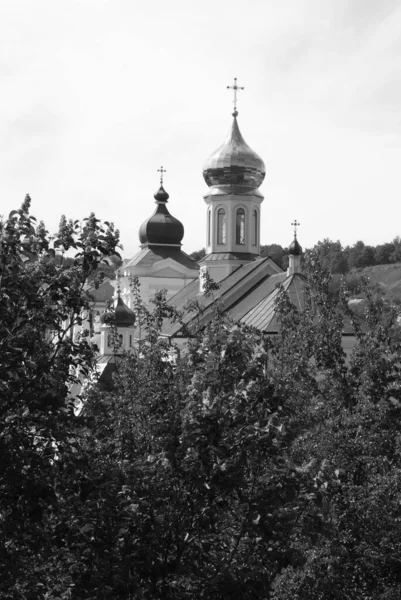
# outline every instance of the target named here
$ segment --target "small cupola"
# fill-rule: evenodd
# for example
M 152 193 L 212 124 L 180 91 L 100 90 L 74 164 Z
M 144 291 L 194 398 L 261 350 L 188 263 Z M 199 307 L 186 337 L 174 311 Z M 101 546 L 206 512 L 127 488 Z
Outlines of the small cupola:
M 136 321 L 136 317 L 134 311 L 127 306 L 122 299 L 118 290 L 118 296 L 117 303 L 114 310 L 115 319 L 114 323 L 117 328 L 133 327 Z
M 108 310 L 103 313 L 100 318 L 101 324 L 108 326 L 115 326 L 116 328 L 120 328 L 133 327 L 135 323 L 136 319 L 135 313 L 125 304 L 121 297 L 119 289 L 117 292 L 118 295 L 116 304 L 114 310 Z
M 154 245 L 165 246 L 176 246 L 180 247 L 184 234 L 184 228 L 181 222 L 170 214 L 166 205 L 170 196 L 163 187 L 163 173 L 167 172 L 161 167 L 160 189 L 154 195 L 157 206 L 151 217 L 146 220 L 141 226 L 139 230 L 139 238 L 142 246 Z
M 301 224 L 295 219 L 293 223 L 291 224 L 294 228 L 294 239 L 289 247 L 289 266 L 287 270 L 287 276 L 302 272 L 301 266 L 302 248 L 297 239 L 297 229 Z

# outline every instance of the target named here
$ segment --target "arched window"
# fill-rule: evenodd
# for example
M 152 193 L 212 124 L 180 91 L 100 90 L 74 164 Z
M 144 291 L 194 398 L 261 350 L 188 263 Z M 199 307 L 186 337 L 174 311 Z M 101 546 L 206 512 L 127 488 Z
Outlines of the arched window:
M 254 246 L 257 246 L 258 242 L 258 215 L 257 210 L 253 210 L 252 221 L 252 242 Z
M 217 216 L 217 244 L 225 244 L 226 242 L 226 214 L 224 209 L 220 208 L 218 211 Z
M 236 212 L 236 244 L 243 245 L 245 244 L 245 212 L 243 208 L 239 208 Z
M 207 220 L 207 246 L 210 246 L 211 244 L 211 211 L 212 210 L 208 209 Z

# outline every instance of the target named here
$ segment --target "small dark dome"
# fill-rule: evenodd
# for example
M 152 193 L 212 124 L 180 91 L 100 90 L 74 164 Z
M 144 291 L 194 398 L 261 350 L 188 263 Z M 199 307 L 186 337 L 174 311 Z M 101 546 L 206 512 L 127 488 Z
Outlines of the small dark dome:
M 100 318 L 101 323 L 108 325 L 108 324 L 113 325 L 116 327 L 131 327 L 134 325 L 136 318 L 135 313 L 130 309 L 128 307 L 121 298 L 119 292 L 118 295 L 117 304 L 114 311 L 109 310 L 102 314 Z
M 130 327 L 134 325 L 136 318 L 135 314 L 124 302 L 121 298 L 119 293 L 117 303 L 115 310 L 115 327 Z
M 294 256 L 298 256 L 302 255 L 302 248 L 299 243 L 296 237 L 295 237 L 293 241 L 289 247 L 289 254 Z
M 180 245 L 184 235 L 184 228 L 181 222 L 170 214 L 166 206 L 169 196 L 162 185 L 154 196 L 156 200 L 157 206 L 153 215 L 142 224 L 139 230 L 139 237 L 141 244 L 176 245 Z

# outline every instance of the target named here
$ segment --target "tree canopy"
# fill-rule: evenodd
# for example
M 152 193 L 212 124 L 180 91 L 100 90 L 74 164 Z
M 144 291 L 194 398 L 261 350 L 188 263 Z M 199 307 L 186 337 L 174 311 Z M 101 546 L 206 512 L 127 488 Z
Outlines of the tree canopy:
M 68 390 L 78 371 L 89 373 L 96 358 L 88 338 L 71 339 L 70 324 L 81 319 L 91 300 L 85 295 L 85 282 L 102 259 L 115 253 L 119 238 L 111 224 L 103 225 L 91 214 L 82 232 L 66 219 L 53 239 L 28 214 L 28 201 L 2 224 L 0 310 L 1 385 L 0 548 L 0 597 L 14 599 L 156 599 L 377 600 L 397 600 L 401 595 L 401 463 L 400 448 L 401 386 L 396 311 L 365 288 L 366 309 L 362 319 L 349 310 L 344 285 L 333 294 L 330 271 L 315 250 L 306 256 L 307 285 L 304 312 L 298 313 L 283 290 L 278 295 L 279 334 L 273 337 L 230 321 L 217 303 L 214 319 L 205 328 L 193 330 L 187 344 L 179 348 L 168 344 L 158 335 L 163 318 L 180 319 L 160 292 L 150 312 L 137 300 L 136 311 L 148 336 L 139 347 L 119 358 L 112 390 L 94 382 L 86 388 L 82 413 L 75 415 Z M 341 346 L 344 318 L 353 326 L 357 345 L 348 361 Z M 65 267 L 53 259 L 52 249 L 77 250 L 73 263 Z

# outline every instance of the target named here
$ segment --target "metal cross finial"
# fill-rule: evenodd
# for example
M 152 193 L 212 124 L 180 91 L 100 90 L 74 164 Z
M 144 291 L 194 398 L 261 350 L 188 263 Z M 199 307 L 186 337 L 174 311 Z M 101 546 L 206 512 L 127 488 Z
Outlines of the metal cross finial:
M 241 87 L 237 85 L 237 79 L 235 76 L 233 86 L 227 86 L 227 89 L 232 89 L 234 92 L 234 109 L 233 116 L 237 117 L 236 116 L 238 115 L 237 106 L 237 91 L 240 90 L 244 90 L 244 87 Z
M 163 185 L 163 176 L 165 172 L 167 172 L 163 167 L 162 165 L 157 171 L 161 173 L 160 178 L 160 184 Z
M 300 225 L 300 223 L 295 219 L 291 224 L 294 228 L 294 236 L 297 237 L 297 229 Z

